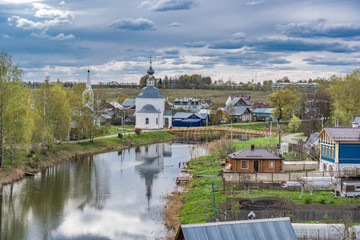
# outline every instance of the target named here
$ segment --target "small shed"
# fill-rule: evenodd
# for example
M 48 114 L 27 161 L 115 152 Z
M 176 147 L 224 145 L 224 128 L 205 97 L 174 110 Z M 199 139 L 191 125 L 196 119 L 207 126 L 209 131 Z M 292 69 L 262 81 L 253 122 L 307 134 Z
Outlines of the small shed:
M 172 125 L 176 127 L 197 127 L 201 126 L 206 125 L 209 119 L 209 116 L 206 114 L 202 114 L 183 112 L 177 112 L 172 118 Z
M 212 240 L 266 240 L 270 239 L 285 240 L 296 240 L 297 238 L 289 217 L 283 218 L 275 218 L 251 220 L 218 222 L 210 223 L 195 224 L 181 225 L 174 240 L 205 240 L 203 239 Z
M 231 165 L 231 170 L 234 172 L 278 172 L 282 171 L 282 158 L 272 153 L 266 149 L 255 149 L 255 145 L 251 145 L 251 149 L 243 149 L 239 151 L 229 154 L 229 162 Z

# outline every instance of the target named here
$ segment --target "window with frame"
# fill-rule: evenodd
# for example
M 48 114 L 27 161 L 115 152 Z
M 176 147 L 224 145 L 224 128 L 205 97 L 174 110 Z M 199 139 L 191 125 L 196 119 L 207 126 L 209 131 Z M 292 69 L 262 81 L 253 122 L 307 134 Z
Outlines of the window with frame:
M 241 168 L 248 168 L 248 161 L 242 161 L 241 164 Z
M 270 167 L 273 168 L 274 168 L 274 162 L 272 160 L 270 163 Z
M 158 118 L 156 118 L 156 124 L 158 124 Z
M 145 120 L 145 124 L 149 124 L 149 118 L 146 118 Z

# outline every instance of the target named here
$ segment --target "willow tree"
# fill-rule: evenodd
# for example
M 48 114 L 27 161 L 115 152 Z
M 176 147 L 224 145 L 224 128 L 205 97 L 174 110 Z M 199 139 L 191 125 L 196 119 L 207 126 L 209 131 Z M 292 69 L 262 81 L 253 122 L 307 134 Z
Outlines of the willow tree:
M 0 52 L 0 167 L 3 167 L 4 155 L 5 147 L 7 146 L 14 147 L 26 142 L 29 138 L 28 130 L 31 128 L 29 123 L 27 114 L 29 111 L 29 106 L 26 91 L 22 85 L 22 70 L 12 62 L 12 58 L 5 52 Z

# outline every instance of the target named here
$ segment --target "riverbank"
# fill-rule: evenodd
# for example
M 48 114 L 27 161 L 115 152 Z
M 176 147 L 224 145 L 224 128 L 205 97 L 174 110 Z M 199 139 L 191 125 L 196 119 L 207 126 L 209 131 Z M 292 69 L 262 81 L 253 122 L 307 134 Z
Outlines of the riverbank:
M 151 132 L 144 132 L 140 134 L 135 134 L 123 136 L 123 138 L 112 137 L 110 138 L 98 139 L 93 142 L 90 141 L 77 143 L 74 142 L 70 143 L 63 143 L 53 147 L 52 149 L 48 150 L 43 153 L 39 150 L 37 150 L 30 156 L 23 152 L 17 152 L 14 164 L 10 164 L 8 159 L 5 159 L 4 163 L 4 167 L 0 169 L 0 191 L 2 186 L 24 178 L 26 172 L 35 173 L 65 161 L 71 160 L 78 155 L 99 153 L 103 152 L 120 150 L 131 147 L 147 144 L 172 140 L 176 137 L 172 134 L 165 131 L 153 131 Z

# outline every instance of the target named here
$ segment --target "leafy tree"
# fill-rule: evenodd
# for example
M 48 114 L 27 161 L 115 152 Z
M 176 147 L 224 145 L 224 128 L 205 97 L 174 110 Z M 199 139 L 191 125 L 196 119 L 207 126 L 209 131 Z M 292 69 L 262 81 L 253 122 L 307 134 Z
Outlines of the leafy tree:
M 301 123 L 301 121 L 297 116 L 293 116 L 290 121 L 288 125 L 288 127 L 289 131 L 293 133 L 298 131 L 299 127 Z
M 48 76 L 38 91 L 34 92 L 34 97 L 35 107 L 37 114 L 37 118 L 42 120 L 36 122 L 36 129 L 42 130 L 35 134 L 35 137 L 40 139 L 42 144 L 42 148 L 45 147 L 50 148 L 58 140 L 62 140 L 66 138 L 70 129 L 70 104 L 65 91 L 60 83 L 50 84 Z
M 350 124 L 351 118 L 360 115 L 360 93 L 359 95 L 360 89 L 360 70 L 355 70 L 350 74 L 346 75 L 346 77 L 342 78 L 333 78 L 332 83 L 330 89 L 331 95 L 334 100 L 335 108 L 338 110 L 346 112 L 347 120 L 347 124 Z
M 278 125 L 280 121 L 281 120 L 285 120 L 289 119 L 292 115 L 294 111 L 295 107 L 299 106 L 298 105 L 299 100 L 295 92 L 290 89 L 287 88 L 283 90 L 280 90 L 269 95 L 268 98 L 270 105 L 274 107 L 275 108 L 272 114 L 278 121 Z M 281 142 L 281 134 L 279 134 L 279 145 Z
M 31 127 L 31 122 L 29 118 L 29 106 L 26 91 L 23 86 L 21 80 L 22 71 L 18 66 L 13 64 L 12 59 L 6 52 L 0 52 L 0 167 L 3 167 L 5 146 L 10 146 L 12 154 L 15 147 L 27 143 L 29 139 L 29 135 L 27 127 Z M 12 155 L 12 161 L 13 159 L 13 153 Z M 23 130 L 26 132 L 21 132 Z

